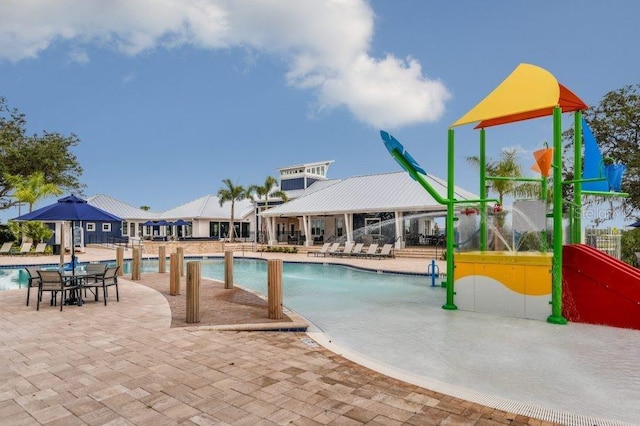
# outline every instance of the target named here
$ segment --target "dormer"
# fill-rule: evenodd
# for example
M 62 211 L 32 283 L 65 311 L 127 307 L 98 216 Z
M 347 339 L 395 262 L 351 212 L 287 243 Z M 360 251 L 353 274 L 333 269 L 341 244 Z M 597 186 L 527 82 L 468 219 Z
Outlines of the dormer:
M 325 161 L 288 166 L 278 169 L 280 174 L 280 186 L 281 190 L 285 191 L 300 190 L 308 188 L 314 182 L 322 180 L 327 180 L 327 174 L 329 166 L 334 160 Z

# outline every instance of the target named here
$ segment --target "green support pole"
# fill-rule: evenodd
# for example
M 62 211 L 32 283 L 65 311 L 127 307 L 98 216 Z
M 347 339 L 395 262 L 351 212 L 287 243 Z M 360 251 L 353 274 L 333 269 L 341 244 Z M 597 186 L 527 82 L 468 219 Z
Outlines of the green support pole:
M 582 240 L 582 224 L 581 220 L 582 212 L 582 189 L 580 180 L 582 177 L 582 114 L 580 110 L 574 113 L 574 175 L 577 181 L 574 184 L 574 204 L 576 206 L 572 232 L 572 244 L 580 244 Z
M 541 190 L 540 199 L 544 201 L 547 207 L 548 189 L 548 179 L 546 176 L 542 176 L 541 186 Z M 541 233 L 541 253 L 547 253 L 548 244 L 547 240 L 546 219 L 545 222 L 545 229 Z
M 446 289 L 446 304 L 441 308 L 449 310 L 456 310 L 457 306 L 454 303 L 454 239 L 454 166 L 454 133 L 453 129 L 448 129 L 448 167 L 447 198 L 446 237 L 447 284 Z
M 552 275 L 552 314 L 547 318 L 547 322 L 555 324 L 566 324 L 567 320 L 562 315 L 562 251 L 563 247 L 562 226 L 563 202 L 562 191 L 562 112 L 560 107 L 556 106 L 553 113 L 553 134 L 554 138 L 553 169 L 553 250 Z
M 486 141 L 485 130 L 483 127 L 480 131 L 480 152 L 479 156 L 480 180 L 480 198 L 484 201 L 487 197 L 486 182 Z M 486 251 L 487 247 L 487 213 L 486 209 L 487 203 L 483 201 L 480 204 L 480 251 Z

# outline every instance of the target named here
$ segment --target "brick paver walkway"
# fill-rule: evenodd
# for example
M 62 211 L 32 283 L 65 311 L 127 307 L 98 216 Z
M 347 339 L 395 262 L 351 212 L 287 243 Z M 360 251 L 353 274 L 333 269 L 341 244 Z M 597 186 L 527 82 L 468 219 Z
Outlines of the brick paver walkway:
M 156 283 L 144 285 L 120 279 L 120 303 L 111 295 L 108 306 L 91 301 L 81 307 L 65 306 L 63 312 L 45 302 L 37 313 L 33 304 L 25 307 L 25 289 L 0 292 L 0 423 L 11 425 L 43 424 L 52 425 L 100 424 L 121 425 L 211 425 L 215 424 L 264 425 L 278 424 L 383 425 L 545 425 L 549 423 L 497 410 L 447 396 L 396 380 L 356 364 L 316 344 L 302 332 L 223 331 L 202 327 L 172 326 L 171 304 L 163 294 L 149 287 L 169 285 L 158 278 Z M 227 297 L 224 316 L 233 325 L 234 315 L 255 315 L 240 312 L 253 295 Z M 212 298 L 202 303 L 215 309 L 221 298 L 210 292 Z

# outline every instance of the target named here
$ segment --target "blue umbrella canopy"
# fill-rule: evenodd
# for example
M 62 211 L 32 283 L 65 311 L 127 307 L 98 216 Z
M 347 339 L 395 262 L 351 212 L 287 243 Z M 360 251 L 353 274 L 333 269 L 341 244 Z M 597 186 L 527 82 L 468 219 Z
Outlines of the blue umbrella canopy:
M 28 221 L 32 220 L 37 221 L 122 221 L 121 218 L 89 204 L 85 200 L 73 195 L 59 199 L 56 203 L 43 207 L 14 219 L 16 221 Z
M 639 220 L 634 223 L 628 226 L 633 227 L 640 227 L 640 220 Z
M 122 221 L 122 219 L 97 207 L 88 204 L 86 200 L 80 198 L 74 195 L 72 195 L 59 199 L 57 202 L 13 219 L 16 221 L 40 221 L 44 222 L 63 221 L 103 221 L 107 222 Z M 72 247 L 75 243 L 75 232 L 73 223 L 71 227 L 72 233 Z M 75 267 L 75 247 L 72 251 L 72 266 Z
M 173 222 L 173 225 L 180 226 L 191 225 L 191 222 L 184 221 L 183 219 L 178 219 L 177 221 Z

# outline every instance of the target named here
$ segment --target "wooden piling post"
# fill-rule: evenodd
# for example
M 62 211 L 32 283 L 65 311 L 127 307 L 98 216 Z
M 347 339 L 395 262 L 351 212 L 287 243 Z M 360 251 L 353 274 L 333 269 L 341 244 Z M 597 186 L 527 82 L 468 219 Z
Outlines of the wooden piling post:
M 187 323 L 196 323 L 200 322 L 200 314 L 199 310 L 200 302 L 200 291 L 201 269 L 201 263 L 193 261 L 187 263 L 187 275 L 186 320 Z
M 180 295 L 180 280 L 179 261 L 179 257 L 177 253 L 172 253 L 170 256 L 170 295 Z
M 161 273 L 165 273 L 166 271 L 166 246 L 159 246 L 158 249 L 158 272 Z
M 132 255 L 131 279 L 133 281 L 140 280 L 141 272 L 141 252 L 140 248 L 135 247 L 137 248 L 133 248 Z
M 232 289 L 234 284 L 233 277 L 233 251 L 225 251 L 225 282 L 224 289 Z
M 283 303 L 282 284 L 283 262 L 281 259 L 272 259 L 268 261 L 268 319 L 283 319 Z
M 124 248 L 122 247 L 117 247 L 116 250 L 116 265 L 119 267 L 118 272 L 118 276 L 122 276 L 124 273 Z
M 176 251 L 178 255 L 179 261 L 179 269 L 180 273 L 179 276 L 182 277 L 184 276 L 184 248 L 182 247 L 177 247 Z

